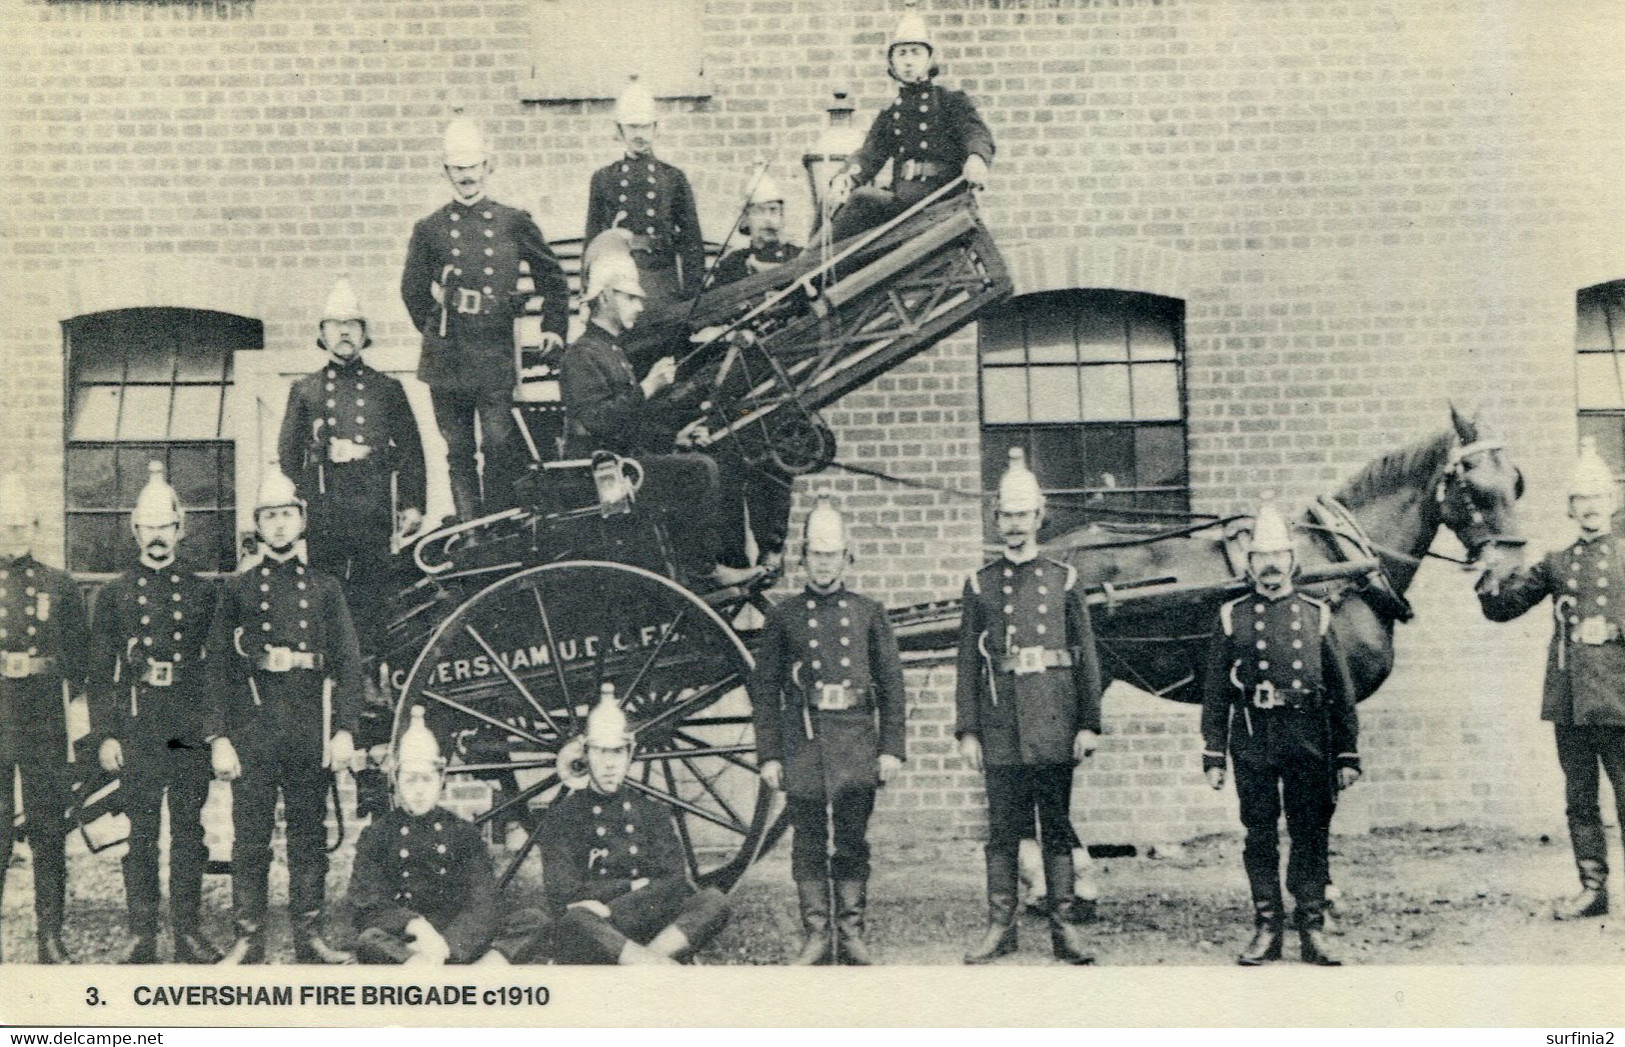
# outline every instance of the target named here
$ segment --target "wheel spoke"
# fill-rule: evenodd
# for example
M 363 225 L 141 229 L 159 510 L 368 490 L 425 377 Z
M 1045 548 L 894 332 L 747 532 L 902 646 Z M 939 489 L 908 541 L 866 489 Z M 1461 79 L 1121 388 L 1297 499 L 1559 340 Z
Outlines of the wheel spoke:
M 554 668 L 563 704 L 568 713 L 572 733 L 580 733 L 575 702 L 569 692 L 564 669 L 555 640 L 548 613 L 540 591 L 539 584 L 533 583 L 530 587 L 539 612 L 549 652 L 550 661 Z
M 754 718 L 750 714 L 730 716 L 692 717 L 684 721 L 685 725 L 693 727 L 706 726 L 751 726 L 754 722 Z
M 690 879 L 698 876 L 697 859 L 693 840 L 685 818 L 675 818 L 674 822 L 679 835 Z M 662 765 L 668 789 L 675 795 L 677 791 L 677 786 L 669 763 Z
M 466 633 L 477 643 L 510 683 L 545 722 L 550 730 L 556 734 L 560 733 L 557 724 L 524 684 L 484 638 L 471 624 L 464 622 L 463 627 Z
M 486 774 L 511 771 L 533 770 L 556 767 L 556 759 L 544 760 L 527 760 L 507 762 L 468 764 L 460 764 L 447 769 L 447 774 Z
M 541 835 L 540 830 L 545 816 L 544 812 L 535 812 L 528 827 L 527 839 L 515 855 L 513 860 L 499 877 L 498 886 L 499 892 L 504 891 L 522 866 L 532 850 L 536 847 Z
M 673 620 L 664 627 L 660 638 L 649 657 L 639 669 L 632 681 L 626 688 L 624 693 L 628 697 L 635 693 L 648 671 L 657 660 L 671 636 L 675 634 L 678 626 L 687 612 L 688 608 L 683 608 Z
M 701 708 L 713 701 L 718 693 L 738 686 L 740 674 L 736 671 L 697 691 L 692 695 L 667 707 L 647 721 L 634 727 L 635 735 L 660 725 L 673 718 L 678 717 L 691 708 Z
M 627 784 L 653 798 L 743 836 L 748 834 L 749 827 L 738 822 L 724 819 L 673 794 L 667 794 L 652 786 L 628 779 Z
M 526 787 L 502 803 L 474 818 L 474 824 L 482 825 L 492 820 L 505 811 L 517 804 L 525 803 L 559 782 L 557 774 L 550 774 L 538 782 Z
M 424 697 L 448 707 L 463 714 L 491 725 L 505 732 L 546 748 L 548 744 L 546 739 L 527 730 L 502 721 L 453 700 L 424 687 L 420 692 Z
M 718 750 L 714 753 L 720 758 L 753 774 L 759 773 L 759 766 L 755 763 L 721 750 L 729 747 L 715 747 L 681 729 L 673 732 L 672 737 L 686 742 L 697 747 L 708 747 Z M 755 745 L 741 747 L 740 752 L 755 752 Z
M 712 784 L 711 780 L 700 773 L 695 767 L 691 759 L 686 756 L 680 758 L 683 764 L 705 790 L 726 813 L 732 819 L 737 822 L 741 822 L 738 812 L 734 809 Z M 668 779 L 671 778 L 670 762 L 665 763 Z
M 688 749 L 676 749 L 654 750 L 637 754 L 633 759 L 641 761 L 667 761 L 675 759 L 684 760 L 689 758 L 710 756 L 721 757 L 732 754 L 745 753 L 754 751 L 754 746 L 747 743 L 733 744 L 735 745 L 700 747 Z

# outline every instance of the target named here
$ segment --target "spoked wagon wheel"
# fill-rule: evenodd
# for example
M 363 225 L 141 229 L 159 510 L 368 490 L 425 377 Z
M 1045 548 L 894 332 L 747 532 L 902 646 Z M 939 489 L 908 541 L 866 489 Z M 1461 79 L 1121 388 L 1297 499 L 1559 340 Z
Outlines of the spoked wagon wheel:
M 760 783 L 745 682 L 751 658 L 737 635 L 705 602 L 672 581 L 638 567 L 609 562 L 567 561 L 528 568 L 496 582 L 469 598 L 436 627 L 408 673 L 396 711 L 395 738 L 410 720 L 410 708 L 420 705 L 448 760 L 448 787 L 473 780 L 494 786 L 492 805 L 477 822 L 523 826 L 528 834 L 499 870 L 505 887 L 539 844 L 545 810 L 577 770 L 558 766 L 560 750 L 580 735 L 603 682 L 610 683 L 628 716 L 635 739 L 629 786 L 671 807 L 693 877 L 726 891 L 774 837 L 772 792 Z

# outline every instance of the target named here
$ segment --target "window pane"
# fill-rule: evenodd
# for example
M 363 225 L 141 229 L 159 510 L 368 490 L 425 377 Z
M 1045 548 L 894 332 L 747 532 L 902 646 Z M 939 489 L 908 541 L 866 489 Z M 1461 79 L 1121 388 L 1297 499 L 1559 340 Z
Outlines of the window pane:
M 127 380 L 133 382 L 171 382 L 174 371 L 174 334 L 153 332 L 153 336 L 133 341 L 128 347 L 129 354 Z
M 78 389 L 74 396 L 73 420 L 69 439 L 76 441 L 99 440 L 113 440 L 117 434 L 117 424 L 121 395 L 120 388 L 113 386 L 89 386 Z
M 1144 487 L 1165 486 L 1188 486 L 1188 480 L 1185 471 L 1185 434 L 1182 426 L 1141 426 L 1135 430 L 1135 460 L 1138 485 Z
M 1127 356 L 1127 346 L 1125 324 L 1120 313 L 1103 309 L 1084 309 L 1077 314 L 1076 335 L 1081 359 L 1086 362 L 1104 362 L 1125 360 Z
M 111 508 L 115 506 L 116 489 L 115 450 L 110 447 L 70 447 L 67 453 L 66 467 L 67 489 L 67 509 Z
M 1141 493 L 1136 497 L 1137 508 L 1171 512 L 1183 512 L 1189 509 L 1189 492 L 1161 492 L 1159 493 Z
M 1082 430 L 1076 426 L 1052 427 L 1033 429 L 1030 439 L 1030 465 L 1044 489 L 1074 489 L 1086 486 L 1087 482 Z
M 1133 404 L 1135 417 L 1142 420 L 1178 420 L 1181 416 L 1178 365 L 1173 363 L 1132 365 Z
M 1129 369 L 1127 365 L 1112 365 L 1087 368 L 1083 377 L 1083 418 L 1089 421 L 1115 421 L 1131 419 L 1129 388 Z
M 231 351 L 206 339 L 201 341 L 187 340 L 179 346 L 177 356 L 177 381 L 185 381 L 220 383 L 223 379 L 225 362 Z
M 74 380 L 77 385 L 99 384 L 117 384 L 122 382 L 124 377 L 123 344 L 109 344 L 96 342 L 82 337 L 72 348 L 76 370 Z
M 189 512 L 187 516 L 187 535 L 182 544 L 182 550 L 189 565 L 198 570 L 215 570 L 230 571 L 235 567 L 234 542 L 234 514 L 230 512 Z
M 1130 321 L 1130 346 L 1132 358 L 1137 361 L 1154 359 L 1171 360 L 1177 357 L 1174 327 L 1168 320 L 1159 316 L 1146 316 L 1136 315 Z
M 219 447 L 213 444 L 174 446 L 169 449 L 169 479 L 184 507 L 189 510 L 195 508 L 212 508 L 218 505 L 217 491 L 220 465 Z M 226 456 L 228 469 L 231 455 Z
M 1130 427 L 1090 428 L 1084 437 L 1087 450 L 1086 485 L 1093 488 L 1127 488 L 1137 486 L 1135 459 L 1134 429 Z
M 171 395 L 171 389 L 167 386 L 125 386 L 124 407 L 119 426 L 119 437 L 126 440 L 163 439 L 167 436 Z
M 1578 307 L 1576 341 L 1576 348 L 1581 350 L 1592 349 L 1608 349 L 1612 345 L 1604 311 L 1604 304 L 1601 295 L 1585 295 L 1581 300 Z
M 1577 356 L 1577 401 L 1580 409 L 1616 409 L 1625 408 L 1625 402 L 1621 393 L 1621 378 L 1625 373 L 1625 359 L 1617 359 L 1614 353 L 1582 353 Z M 1620 370 L 1616 372 L 1616 359 Z
M 215 439 L 219 437 L 219 414 L 222 387 L 217 385 L 200 386 L 177 386 L 175 390 L 174 413 L 169 436 L 175 440 Z
M 69 514 L 66 521 L 66 543 L 67 565 L 70 570 L 105 572 L 119 570 L 126 558 L 120 547 L 120 538 L 124 531 L 122 525 L 128 518 L 118 514 Z
M 1035 307 L 1027 311 L 1027 342 L 1030 359 L 1036 363 L 1071 363 L 1077 360 L 1074 325 L 1075 311 L 1067 306 L 1066 300 L 1050 294 L 1039 297 L 1039 302 L 1054 308 Z
M 1599 453 L 1608 464 L 1616 476 L 1625 475 L 1625 419 L 1618 415 L 1582 415 L 1578 418 L 1578 431 L 1582 439 L 1589 436 L 1594 438 Z
M 1602 296 L 1607 321 L 1612 333 L 1612 347 L 1616 350 L 1625 349 L 1625 281 L 1617 281 L 1609 285 L 1607 292 Z
M 1005 307 L 997 309 L 979 320 L 979 333 L 982 362 L 986 364 L 1019 364 L 1024 362 L 1023 325 L 1020 310 Z
M 1082 419 L 1079 392 L 1079 369 L 1075 367 L 1048 366 L 1031 368 L 1028 372 L 1031 383 L 1032 420 L 1036 422 L 1074 422 Z
M 982 370 L 983 384 L 983 418 L 986 423 L 1022 422 L 1028 420 L 1026 368 L 986 368 Z

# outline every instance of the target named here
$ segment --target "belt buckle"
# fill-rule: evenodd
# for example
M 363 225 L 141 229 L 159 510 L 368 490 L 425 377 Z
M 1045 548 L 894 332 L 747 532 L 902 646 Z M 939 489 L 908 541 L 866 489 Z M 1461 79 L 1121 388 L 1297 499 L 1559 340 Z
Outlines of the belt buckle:
M 31 656 L 24 652 L 5 652 L 3 656 L 3 662 L 0 662 L 0 675 L 7 679 L 25 679 L 31 675 Z
M 146 682 L 149 686 L 160 687 L 169 687 L 173 685 L 174 661 L 149 661 Z
M 1595 614 L 1582 620 L 1575 634 L 1576 639 L 1581 643 L 1593 646 L 1598 646 L 1608 643 L 1612 638 L 1611 622 L 1606 618 Z
M 480 291 L 469 288 L 458 288 L 455 306 L 455 311 L 460 314 L 477 315 L 482 312 L 482 295 Z
M 851 689 L 845 684 L 819 684 L 815 704 L 820 711 L 842 711 L 852 708 L 856 703 Z
M 1262 709 L 1278 708 L 1287 704 L 1271 681 L 1265 680 L 1255 686 L 1252 698 L 1252 702 L 1255 707 Z
M 1046 667 L 1044 663 L 1044 649 L 1038 646 L 1016 647 L 1014 654 L 1014 667 L 1013 672 L 1017 675 L 1027 675 L 1045 672 Z
M 291 649 L 286 647 L 272 647 L 266 650 L 265 667 L 266 671 L 281 673 L 289 672 L 293 666 L 293 653 Z
M 345 464 L 357 460 L 357 445 L 351 440 L 347 438 L 334 438 L 329 441 L 329 459 L 336 464 Z

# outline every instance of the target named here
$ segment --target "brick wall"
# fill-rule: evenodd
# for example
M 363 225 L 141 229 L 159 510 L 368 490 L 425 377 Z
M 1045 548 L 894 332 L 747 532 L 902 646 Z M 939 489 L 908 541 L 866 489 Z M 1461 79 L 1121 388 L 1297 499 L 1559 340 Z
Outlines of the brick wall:
M 1211 0 L 940 0 L 926 5 L 943 51 L 944 80 L 971 90 L 1000 143 L 985 212 L 1024 292 L 1054 286 L 1117 287 L 1173 295 L 1186 300 L 1192 480 L 1198 509 L 1244 509 L 1266 488 L 1294 500 L 1328 488 L 1379 452 L 1447 425 L 1446 398 L 1481 404 L 1510 440 L 1530 482 L 1530 522 L 1541 543 L 1564 535 L 1559 486 L 1573 438 L 1573 291 L 1625 273 L 1625 251 L 1613 237 L 1625 193 L 1614 169 L 1625 94 L 1608 42 L 1620 38 L 1619 12 L 1587 4 L 1556 17 L 1539 0 L 1481 6 L 1279 0 L 1264 7 Z M 32 45 L 12 58 L 0 93 L 9 206 L 0 254 L 9 322 L 0 329 L 0 441 L 42 486 L 48 545 L 60 543 L 62 320 L 108 303 L 217 307 L 263 319 L 268 349 L 308 346 L 312 315 L 335 272 L 352 272 L 383 349 L 415 341 L 394 290 L 411 222 L 444 199 L 436 155 L 440 127 L 454 105 L 483 121 L 500 162 L 493 195 L 531 208 L 549 236 L 579 236 L 589 170 L 615 156 L 606 103 L 523 104 L 534 54 L 524 2 L 270 1 L 175 5 L 19 1 L 6 5 L 0 31 Z M 1400 670 L 1365 712 L 1368 782 L 1348 795 L 1340 826 L 1472 820 L 1554 829 L 1562 808 L 1535 700 L 1544 616 L 1498 628 L 1479 619 L 1466 576 L 1435 562 L 1412 591 L 1420 617 L 1399 631 Z M 830 87 L 849 86 L 866 115 L 890 96 L 878 54 L 900 5 L 886 0 L 707 0 L 707 100 L 668 103 L 660 152 L 690 171 L 707 235 L 721 240 L 753 157 L 766 154 L 791 192 L 789 227 L 808 224 L 798 157 L 815 140 Z M 1113 691 L 1105 747 L 1079 784 L 1090 839 L 1146 841 L 1183 838 L 1231 825 L 1233 800 L 1200 787 L 1194 709 Z M 978 482 L 975 338 L 967 332 L 850 397 L 829 413 L 851 460 L 948 485 Z M 837 492 L 859 517 L 858 584 L 894 604 L 952 594 L 979 556 L 979 515 L 960 502 L 831 471 L 803 487 Z M 951 668 L 912 670 L 911 767 L 879 815 L 903 833 L 974 832 L 982 822 L 977 781 L 951 755 Z

